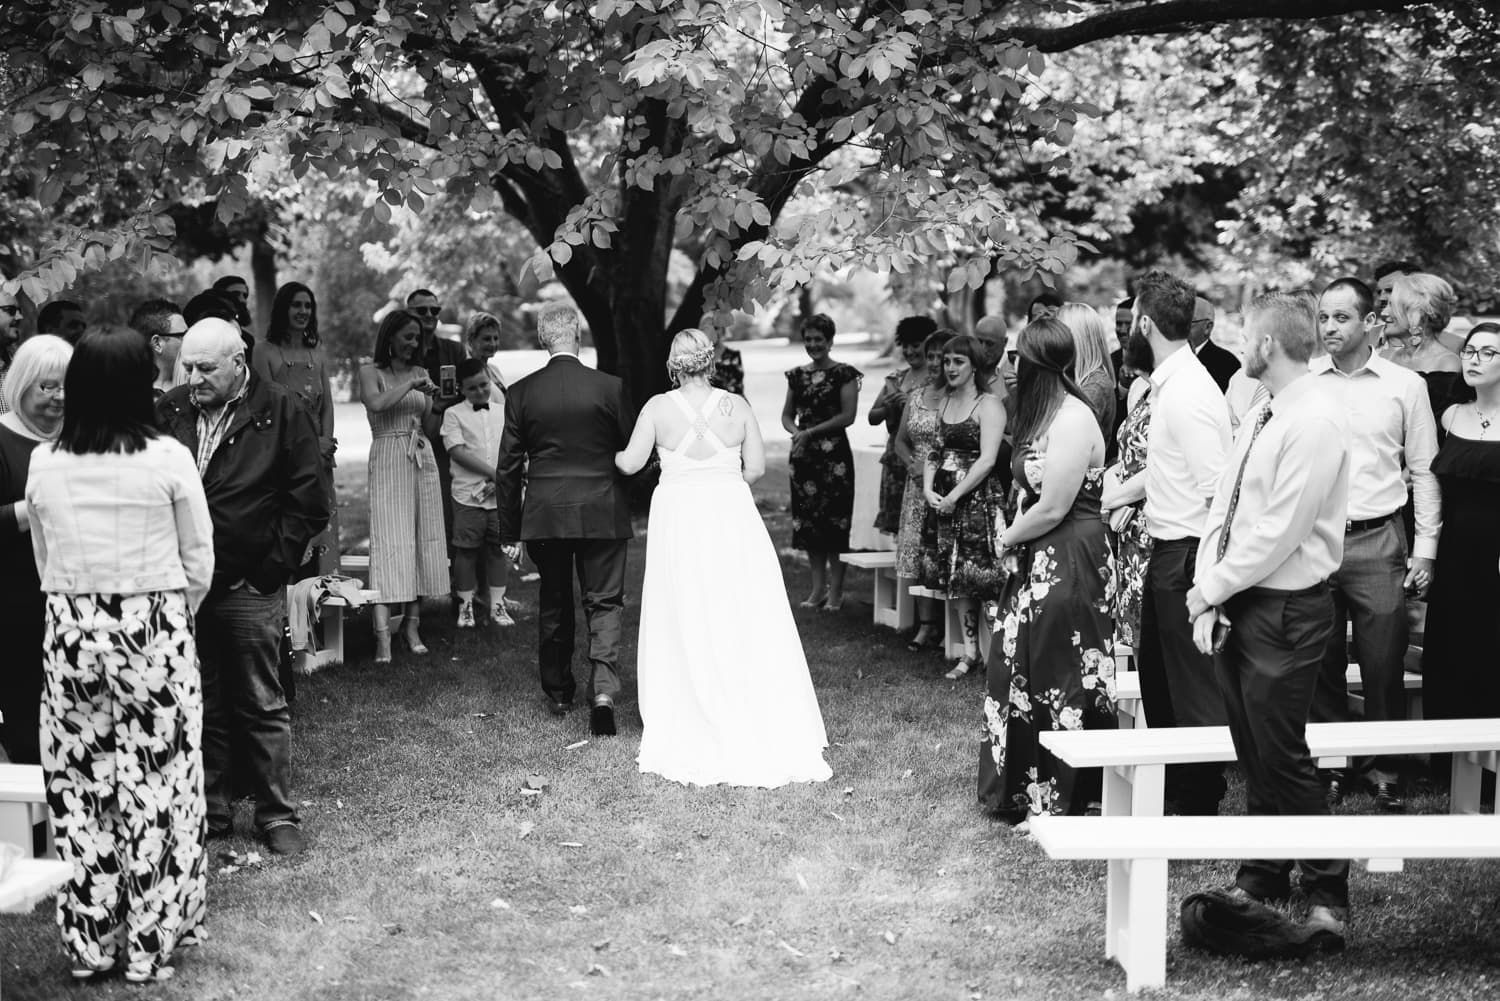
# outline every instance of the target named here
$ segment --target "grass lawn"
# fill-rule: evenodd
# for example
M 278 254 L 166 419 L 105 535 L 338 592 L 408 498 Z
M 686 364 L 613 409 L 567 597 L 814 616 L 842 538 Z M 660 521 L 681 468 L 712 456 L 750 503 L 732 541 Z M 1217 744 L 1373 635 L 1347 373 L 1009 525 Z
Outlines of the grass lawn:
M 535 676 L 535 584 L 515 588 L 528 607 L 514 631 L 455 634 L 435 604 L 424 629 L 434 653 L 375 668 L 366 617 L 352 623 L 350 663 L 301 680 L 295 712 L 295 782 L 311 844 L 309 853 L 210 877 L 210 942 L 179 957 L 177 978 L 152 988 L 70 985 L 49 906 L 0 919 L 4 987 L 10 999 L 116 998 L 213 999 L 749 999 L 1062 999 L 1123 997 L 1123 973 L 1102 956 L 1104 864 L 1050 862 L 1033 844 L 980 814 L 973 799 L 981 683 L 943 681 L 934 656 L 909 654 L 891 633 L 870 627 L 868 605 L 854 600 L 838 614 L 796 611 L 830 735 L 831 782 L 776 790 L 686 789 L 635 771 L 639 726 L 633 701 L 636 601 L 628 604 L 621 737 L 586 742 L 586 713 L 549 717 Z M 1417 862 L 1403 874 L 1353 875 L 1354 927 L 1348 952 L 1316 962 L 1250 965 L 1172 950 L 1166 999 L 1494 998 L 1500 989 L 1500 863 Z M 788 539 L 784 444 L 757 494 L 777 543 Z M 1176 895 L 1230 880 L 1232 863 L 1172 866 Z M 357 537 L 363 470 L 342 470 L 346 539 Z M 806 594 L 806 566 L 786 561 L 789 593 Z M 641 580 L 643 548 L 638 542 L 630 566 L 632 588 Z M 867 577 L 856 572 L 850 594 L 867 596 Z M 1441 811 L 1442 798 L 1428 796 L 1419 806 Z M 734 581 L 724 581 L 723 601 L 735 601 Z

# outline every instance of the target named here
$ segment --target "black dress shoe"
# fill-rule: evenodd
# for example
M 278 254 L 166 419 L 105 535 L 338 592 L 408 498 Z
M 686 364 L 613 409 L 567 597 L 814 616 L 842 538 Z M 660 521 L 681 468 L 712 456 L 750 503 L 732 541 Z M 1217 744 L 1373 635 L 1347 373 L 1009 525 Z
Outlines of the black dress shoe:
M 549 712 L 556 716 L 564 716 L 571 710 L 572 706 L 570 702 L 556 701 L 549 701 L 548 708 Z
M 596 736 L 612 736 L 617 734 L 613 706 L 609 704 L 597 704 L 592 707 L 590 719 L 590 733 Z
M 1373 784 L 1375 805 L 1383 812 L 1394 813 L 1403 813 L 1405 808 L 1404 800 L 1398 795 L 1395 782 L 1378 781 Z

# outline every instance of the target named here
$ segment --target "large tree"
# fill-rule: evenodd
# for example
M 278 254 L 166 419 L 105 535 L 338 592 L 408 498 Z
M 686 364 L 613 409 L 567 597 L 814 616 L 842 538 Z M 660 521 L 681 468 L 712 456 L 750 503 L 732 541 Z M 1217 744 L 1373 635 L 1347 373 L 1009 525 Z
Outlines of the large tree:
M 1040 85 L 1050 54 L 1115 38 L 1200 32 L 1230 22 L 1300 22 L 1363 11 L 1470 8 L 1465 2 L 1419 4 L 1406 0 L 1151 0 L 1131 5 L 1070 0 L 716 0 L 597 0 L 590 6 L 553 0 L 338 0 L 334 2 L 192 3 L 187 0 L 10 0 L 0 30 L 12 132 L 20 136 L 44 206 L 96 201 L 123 175 L 150 187 L 118 225 L 70 225 L 21 278 L 33 299 L 65 284 L 92 260 L 129 255 L 146 260 L 171 248 L 166 209 L 186 192 L 211 198 L 225 220 L 249 209 L 259 183 L 354 171 L 381 188 L 370 215 L 383 222 L 397 204 L 421 211 L 437 192 L 483 209 L 498 204 L 524 227 L 586 316 L 604 368 L 621 373 L 638 397 L 661 388 L 667 336 L 804 283 L 820 267 L 854 264 L 897 271 L 963 250 L 951 284 L 976 286 L 995 266 L 1060 274 L 1077 255 L 1077 232 L 1038 222 L 1038 205 L 1015 201 L 995 179 L 1021 164 L 1039 172 L 1063 167 L 1078 122 L 1098 111 L 1089 95 L 1056 93 Z M 856 176 L 878 210 L 851 206 L 794 227 L 776 225 L 791 200 L 825 170 L 832 188 Z M 677 303 L 667 303 L 668 263 L 675 246 L 691 247 L 698 270 Z

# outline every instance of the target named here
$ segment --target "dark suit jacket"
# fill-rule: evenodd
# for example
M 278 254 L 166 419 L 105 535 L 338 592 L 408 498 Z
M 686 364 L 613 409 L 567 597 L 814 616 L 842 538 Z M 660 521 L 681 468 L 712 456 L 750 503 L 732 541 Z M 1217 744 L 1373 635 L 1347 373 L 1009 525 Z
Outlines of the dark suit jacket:
M 1240 361 L 1233 353 L 1208 340 L 1196 355 L 1219 387 L 1222 392 L 1227 392 L 1227 387 L 1231 378 L 1241 367 Z
M 623 384 L 619 378 L 584 366 L 575 356 L 554 355 L 545 367 L 513 384 L 506 398 L 504 427 L 495 474 L 501 541 L 548 539 L 630 539 L 632 533 L 626 484 L 614 466 L 614 454 L 625 447 L 630 433 L 623 403 Z

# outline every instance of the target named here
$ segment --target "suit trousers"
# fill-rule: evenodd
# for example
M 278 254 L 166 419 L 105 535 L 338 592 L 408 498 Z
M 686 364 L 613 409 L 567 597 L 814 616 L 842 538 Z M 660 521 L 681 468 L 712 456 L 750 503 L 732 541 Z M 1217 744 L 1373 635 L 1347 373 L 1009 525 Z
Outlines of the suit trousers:
M 1325 815 L 1329 812 L 1306 740 L 1306 724 L 1333 618 L 1331 598 L 1325 585 L 1291 593 L 1255 587 L 1232 597 L 1223 608 L 1233 624 L 1223 650 L 1215 659 L 1236 755 L 1246 781 L 1247 811 L 1250 815 Z M 1348 907 L 1348 860 L 1297 861 L 1309 905 Z M 1241 863 L 1236 884 L 1261 899 L 1283 899 L 1290 893 L 1291 860 L 1246 860 Z
M 576 688 L 572 667 L 575 626 L 573 584 L 575 570 L 582 593 L 582 602 L 589 633 L 590 701 L 603 695 L 613 700 L 621 690 L 618 663 L 622 624 L 628 539 L 541 539 L 527 541 L 527 549 L 540 574 L 539 625 L 539 657 L 541 685 L 553 702 L 572 703 Z
M 1409 631 L 1404 590 L 1407 550 L 1403 527 L 1395 517 L 1380 526 L 1346 534 L 1343 562 L 1330 580 L 1333 608 L 1332 628 L 1325 650 L 1311 717 L 1317 723 L 1349 720 L 1346 677 L 1349 651 L 1346 641 L 1346 621 L 1353 623 L 1353 649 L 1363 683 L 1364 715 L 1367 720 L 1397 720 L 1406 719 L 1406 696 L 1403 678 Z M 1368 771 L 1372 780 L 1395 781 L 1399 761 L 1384 756 L 1359 760 L 1359 768 Z
M 1136 658 L 1144 709 L 1150 727 L 1224 725 L 1226 709 L 1214 675 L 1213 659 L 1195 649 L 1185 598 L 1193 584 L 1198 538 L 1155 541 L 1145 575 Z M 1166 799 L 1174 802 L 1181 813 L 1215 815 L 1226 790 L 1223 765 L 1209 763 L 1169 766 L 1166 775 Z

